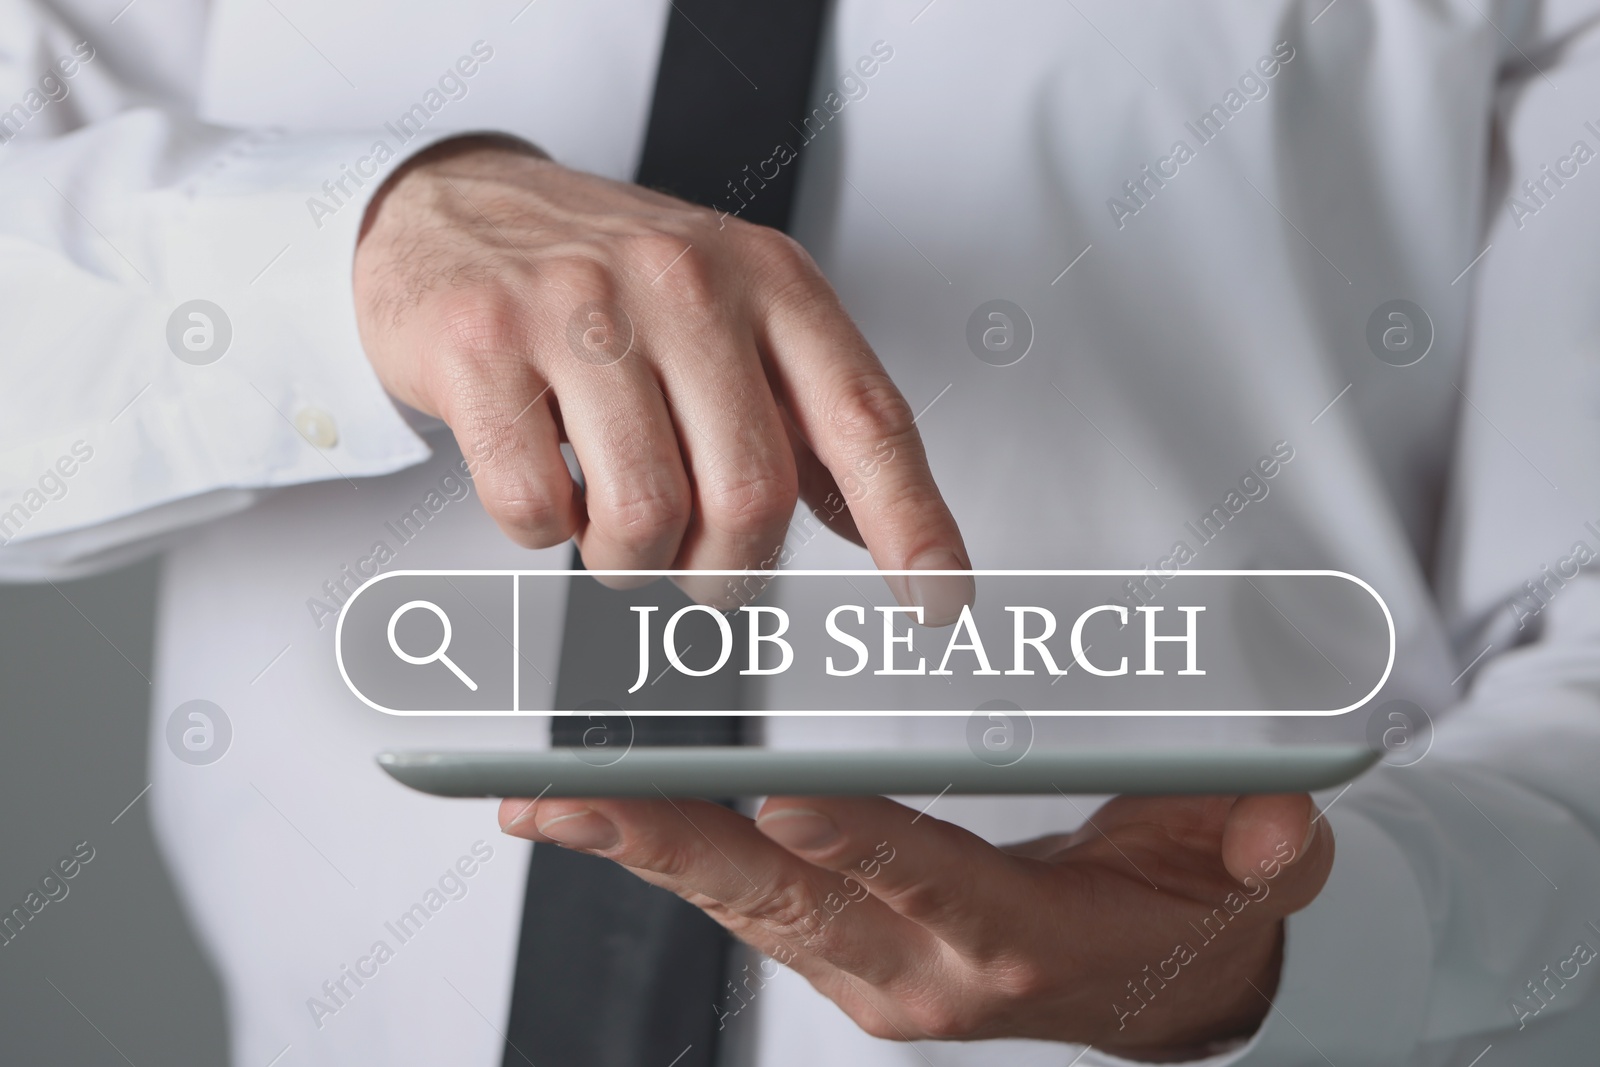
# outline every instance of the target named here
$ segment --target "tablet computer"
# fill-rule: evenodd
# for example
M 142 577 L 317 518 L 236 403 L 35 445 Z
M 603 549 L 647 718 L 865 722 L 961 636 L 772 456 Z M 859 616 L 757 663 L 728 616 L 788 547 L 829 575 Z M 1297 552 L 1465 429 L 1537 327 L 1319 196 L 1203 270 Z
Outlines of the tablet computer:
M 399 782 L 428 794 L 453 797 L 732 797 L 769 795 L 1108 794 L 1170 795 L 1309 792 L 1338 786 L 1360 775 L 1383 755 L 1363 744 L 1306 744 L 1274 746 L 1155 748 L 1072 747 L 1033 749 L 1012 762 L 989 761 L 965 750 L 779 750 L 749 747 L 697 748 L 686 747 L 632 748 L 619 753 L 581 749 L 474 751 L 415 750 L 382 752 L 376 757 L 381 768 Z

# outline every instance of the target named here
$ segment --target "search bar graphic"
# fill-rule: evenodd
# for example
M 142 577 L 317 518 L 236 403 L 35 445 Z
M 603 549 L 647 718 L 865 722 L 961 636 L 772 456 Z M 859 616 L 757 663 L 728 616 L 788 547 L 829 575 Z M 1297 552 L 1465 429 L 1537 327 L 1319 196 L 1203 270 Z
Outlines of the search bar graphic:
M 456 675 L 470 691 L 477 691 L 478 685 L 446 654 L 453 635 L 448 615 L 438 605 L 426 600 L 413 600 L 402 605 L 391 614 L 387 630 L 388 642 L 395 656 L 405 662 L 415 665 L 425 665 L 439 661 Z M 436 649 L 428 655 L 416 656 L 403 650 L 397 640 L 396 626 L 405 614 L 414 609 L 424 609 L 434 615 L 443 626 L 443 633 Z
M 681 599 L 666 606 L 651 586 L 607 596 L 604 657 L 627 714 L 683 714 L 651 703 L 655 683 L 671 671 L 699 677 L 734 672 L 764 686 L 760 711 L 773 714 L 966 715 L 979 706 L 1006 706 L 1034 715 L 1123 716 L 1334 716 L 1354 711 L 1378 695 L 1392 670 L 1396 643 L 1393 619 L 1379 592 L 1356 576 L 1332 570 L 1190 571 L 971 571 L 977 601 L 950 626 L 922 626 L 922 610 L 895 602 L 883 572 L 861 571 L 693 572 L 726 580 L 717 607 Z M 549 707 L 552 687 L 521 646 L 521 634 L 548 631 L 551 618 L 561 619 L 570 581 L 595 581 L 595 571 L 396 571 L 371 578 L 344 603 L 336 630 L 337 667 L 352 693 L 373 709 L 396 715 L 517 715 L 580 710 Z M 704 714 L 746 714 L 747 708 L 704 708 Z M 660 572 L 641 572 L 663 584 L 682 572 Z

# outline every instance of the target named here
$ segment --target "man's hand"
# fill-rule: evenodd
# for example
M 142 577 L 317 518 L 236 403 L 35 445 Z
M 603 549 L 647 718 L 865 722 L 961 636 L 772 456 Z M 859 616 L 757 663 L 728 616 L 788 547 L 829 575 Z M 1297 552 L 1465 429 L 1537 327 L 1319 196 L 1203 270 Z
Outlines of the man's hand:
M 770 798 L 754 821 L 707 801 L 507 799 L 499 812 L 506 833 L 606 856 L 697 905 L 741 939 L 801 974 L 870 1034 L 890 1039 L 1019 1037 L 1078 1042 L 1137 1057 L 1160 1058 L 1194 1054 L 1208 1042 L 1247 1035 L 1258 1026 L 1277 987 L 1284 916 L 1309 904 L 1325 882 L 1333 860 L 1333 835 L 1307 796 L 1114 798 L 1080 830 L 1001 850 L 960 828 L 883 798 Z
M 575 536 L 590 569 L 773 569 L 798 496 L 869 550 L 880 569 L 967 569 L 970 565 L 958 530 L 931 476 L 910 409 L 804 249 L 784 235 L 634 186 L 575 172 L 530 151 L 483 138 L 448 142 L 414 159 L 386 185 L 367 213 L 353 271 L 361 339 L 381 381 L 393 396 L 448 423 L 459 441 L 487 510 L 509 536 L 527 547 L 548 547 Z M 930 623 L 952 622 L 971 585 L 900 580 L 894 591 L 903 603 L 924 603 Z M 576 486 L 560 453 L 563 440 L 574 450 L 586 485 Z M 685 587 L 713 603 L 724 583 L 708 579 Z

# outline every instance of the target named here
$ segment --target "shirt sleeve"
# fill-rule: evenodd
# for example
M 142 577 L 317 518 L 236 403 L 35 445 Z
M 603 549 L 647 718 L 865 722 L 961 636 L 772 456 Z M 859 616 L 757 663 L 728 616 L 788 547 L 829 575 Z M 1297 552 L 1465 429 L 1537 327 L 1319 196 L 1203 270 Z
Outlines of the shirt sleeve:
M 25 580 L 68 575 L 145 551 L 178 528 L 239 510 L 273 487 L 324 480 L 348 483 L 420 463 L 430 451 L 390 401 L 362 352 L 355 319 L 350 270 L 360 221 L 371 196 L 401 159 L 438 139 L 418 136 L 401 147 L 372 133 L 308 135 L 225 129 L 198 121 L 190 105 L 134 79 L 42 7 L 25 5 L 0 21 L 0 189 L 0 315 L 6 323 L 6 358 L 0 365 L 0 579 Z
M 1600 787 L 1600 527 L 1600 377 L 1592 355 L 1600 346 L 1600 324 L 1593 315 L 1600 264 L 1600 125 L 1590 105 L 1600 87 L 1600 14 L 1593 3 L 1544 4 L 1519 17 L 1515 7 L 1491 9 L 1507 42 L 1484 199 L 1487 222 L 1481 261 L 1461 282 L 1477 287 L 1452 484 L 1437 579 L 1441 608 L 1452 622 L 1462 676 L 1447 686 L 1457 702 L 1424 709 L 1438 726 L 1401 765 L 1383 766 L 1353 786 L 1328 813 L 1337 831 L 1337 858 L 1331 883 L 1312 906 L 1289 920 L 1283 980 L 1274 1007 L 1239 1064 L 1466 1062 L 1489 1044 L 1507 1045 L 1569 1013 L 1591 1012 L 1600 941 Z
M 1453 475 L 1436 578 L 1441 609 L 1452 626 L 1461 678 L 1439 681 L 1443 694 L 1410 729 L 1412 751 L 1339 792 L 1318 797 L 1335 832 L 1337 854 L 1330 881 L 1315 902 L 1286 922 L 1285 958 L 1277 994 L 1259 1030 L 1240 1049 L 1203 1061 L 1206 1067 L 1323 1067 L 1334 1064 L 1467 1063 L 1489 1046 L 1515 1048 L 1563 1017 L 1592 1013 L 1600 943 L 1600 572 L 1600 323 L 1594 315 L 1600 269 L 1600 120 L 1591 105 L 1600 89 L 1600 12 L 1594 3 L 1487 4 L 1476 10 L 1501 42 L 1504 73 L 1486 168 L 1481 260 L 1459 280 L 1476 288 Z M 1092 1054 L 1083 1063 L 1122 1063 Z

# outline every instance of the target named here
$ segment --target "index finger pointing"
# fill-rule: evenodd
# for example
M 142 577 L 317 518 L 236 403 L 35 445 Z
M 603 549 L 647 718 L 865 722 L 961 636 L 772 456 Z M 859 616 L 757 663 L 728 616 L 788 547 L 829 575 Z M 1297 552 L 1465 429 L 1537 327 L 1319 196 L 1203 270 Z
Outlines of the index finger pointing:
M 785 282 L 757 295 L 760 340 L 776 386 L 800 434 L 837 481 L 873 560 L 883 570 L 964 570 L 971 567 L 960 531 L 934 480 L 910 407 L 810 259 L 795 245 L 779 258 Z M 955 621 L 961 607 L 972 602 L 973 586 L 967 576 L 941 579 L 890 577 L 888 581 L 902 604 L 924 606 L 926 624 L 940 625 Z

